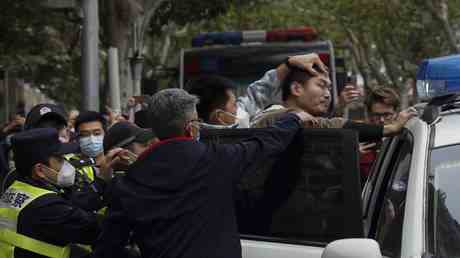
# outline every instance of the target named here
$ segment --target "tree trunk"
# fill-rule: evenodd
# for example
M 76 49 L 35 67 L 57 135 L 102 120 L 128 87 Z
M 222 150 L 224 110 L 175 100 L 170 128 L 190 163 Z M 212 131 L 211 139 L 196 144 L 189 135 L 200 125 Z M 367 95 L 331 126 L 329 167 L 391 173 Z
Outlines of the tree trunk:
M 351 46 L 352 54 L 358 69 L 360 73 L 363 77 L 364 83 L 364 87 L 366 91 L 369 89 L 369 83 L 368 78 L 369 80 L 369 75 L 367 70 L 364 64 L 363 59 L 364 59 L 361 53 L 360 47 L 358 41 L 355 36 L 353 31 L 350 29 L 345 27 L 344 30 L 346 33 Z
M 455 33 L 451 27 L 448 15 L 448 4 L 446 0 L 435 0 L 436 2 L 435 4 L 432 0 L 425 0 L 424 3 L 427 8 L 435 19 L 440 23 L 443 30 L 446 36 L 448 45 L 454 53 L 460 53 L 460 49 L 457 43 L 457 39 L 456 38 Z
M 131 76 L 129 60 L 130 48 L 131 28 L 134 18 L 140 15 L 144 11 L 137 0 L 106 0 L 109 9 L 111 7 L 111 15 L 108 29 L 109 33 L 110 44 L 118 49 L 119 61 L 119 79 L 121 103 L 122 107 L 126 103 L 128 98 L 132 96 L 133 92 L 133 86 Z

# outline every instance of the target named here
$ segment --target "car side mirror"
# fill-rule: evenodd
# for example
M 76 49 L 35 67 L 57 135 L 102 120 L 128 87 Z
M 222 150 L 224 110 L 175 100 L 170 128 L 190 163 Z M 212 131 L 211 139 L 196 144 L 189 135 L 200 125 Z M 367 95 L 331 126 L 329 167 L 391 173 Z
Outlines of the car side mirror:
M 330 243 L 326 247 L 322 254 L 321 258 L 382 258 L 382 256 L 379 245 L 375 240 L 369 239 L 342 239 Z

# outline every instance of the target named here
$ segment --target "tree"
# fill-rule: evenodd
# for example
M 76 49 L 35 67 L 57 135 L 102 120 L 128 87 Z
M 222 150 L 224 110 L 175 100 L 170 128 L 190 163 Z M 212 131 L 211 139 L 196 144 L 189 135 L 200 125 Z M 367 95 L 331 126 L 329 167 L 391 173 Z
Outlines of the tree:
M 14 71 L 19 75 L 32 82 L 53 99 L 76 106 L 80 98 L 79 93 L 79 52 L 77 48 L 79 39 L 79 22 L 76 13 L 71 10 L 57 12 L 47 9 L 41 5 L 39 1 L 13 0 L 2 0 L 0 4 L 0 66 Z M 61 94 L 71 91 L 75 94 Z

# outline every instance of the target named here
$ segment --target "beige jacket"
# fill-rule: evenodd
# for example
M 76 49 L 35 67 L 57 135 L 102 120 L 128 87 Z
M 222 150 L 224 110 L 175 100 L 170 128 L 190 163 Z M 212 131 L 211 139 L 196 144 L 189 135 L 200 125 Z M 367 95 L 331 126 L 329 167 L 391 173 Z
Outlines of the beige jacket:
M 276 105 L 262 112 L 255 116 L 251 122 L 251 128 L 263 128 L 271 126 L 277 121 L 280 117 L 289 112 L 295 111 L 295 109 L 288 108 L 278 105 Z M 309 121 L 304 123 L 304 128 L 342 128 L 348 120 L 343 118 L 335 117 L 337 118 L 329 118 L 315 117 L 315 121 Z

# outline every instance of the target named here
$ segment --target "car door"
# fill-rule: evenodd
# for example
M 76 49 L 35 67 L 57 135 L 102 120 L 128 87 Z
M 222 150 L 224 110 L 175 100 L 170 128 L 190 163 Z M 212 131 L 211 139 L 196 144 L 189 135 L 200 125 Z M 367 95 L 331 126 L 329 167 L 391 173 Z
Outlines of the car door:
M 304 129 L 283 154 L 277 160 L 267 160 L 255 165 L 253 171 L 248 171 L 235 188 L 234 195 L 237 219 L 241 238 L 243 258 L 266 258 L 285 257 L 300 258 L 321 257 L 323 247 L 331 241 L 344 238 L 358 238 L 364 236 L 361 215 L 361 196 L 357 136 L 353 131 L 340 129 Z M 231 129 L 202 132 L 203 140 L 223 143 L 234 142 L 270 129 Z
M 403 227 L 406 203 L 406 198 L 409 181 L 410 169 L 412 159 L 414 136 L 406 129 L 401 135 L 392 139 L 382 163 L 380 167 L 375 167 L 374 176 L 368 183 L 375 179 L 375 184 L 372 195 L 370 199 L 369 209 L 366 215 L 366 222 L 368 229 L 367 236 L 376 240 L 379 244 L 383 255 L 387 257 L 401 257 L 401 251 L 403 232 Z

